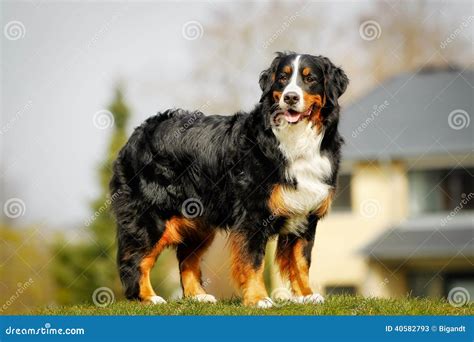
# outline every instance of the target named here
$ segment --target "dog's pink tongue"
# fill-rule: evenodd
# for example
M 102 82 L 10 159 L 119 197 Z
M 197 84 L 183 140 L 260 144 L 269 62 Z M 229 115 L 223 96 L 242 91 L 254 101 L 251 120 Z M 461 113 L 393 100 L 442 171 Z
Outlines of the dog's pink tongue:
M 297 113 L 293 114 L 288 111 L 285 111 L 284 115 L 286 120 L 291 123 L 294 123 L 298 121 L 301 115 L 301 113 Z

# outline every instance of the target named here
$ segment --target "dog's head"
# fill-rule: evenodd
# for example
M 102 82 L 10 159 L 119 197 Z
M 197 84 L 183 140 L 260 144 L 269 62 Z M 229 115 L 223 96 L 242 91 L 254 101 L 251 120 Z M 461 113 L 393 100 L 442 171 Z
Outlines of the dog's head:
M 330 115 L 334 110 L 339 108 L 338 99 L 345 91 L 349 81 L 343 70 L 337 67 L 327 57 L 290 53 L 277 53 L 277 57 L 273 61 L 270 67 L 261 73 L 259 82 L 263 93 L 260 101 L 271 107 L 273 111 L 279 112 L 286 122 L 293 124 L 305 120 L 310 120 L 317 125 L 321 124 L 324 119 L 324 115 Z

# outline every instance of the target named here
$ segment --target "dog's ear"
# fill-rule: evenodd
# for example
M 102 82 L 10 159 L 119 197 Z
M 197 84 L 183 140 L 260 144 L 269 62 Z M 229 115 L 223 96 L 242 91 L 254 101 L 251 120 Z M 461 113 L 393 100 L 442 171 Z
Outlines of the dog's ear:
M 271 89 L 274 79 L 276 70 L 281 58 L 284 54 L 280 52 L 276 52 L 277 55 L 272 62 L 269 68 L 261 72 L 259 80 L 259 84 L 262 91 L 262 96 L 261 94 L 260 102 L 262 102 L 265 97 L 269 92 Z
M 326 102 L 327 106 L 334 108 L 339 106 L 338 102 L 338 98 L 345 92 L 349 83 L 349 79 L 345 73 L 341 68 L 335 66 L 328 58 L 320 56 L 322 60 L 323 64 L 324 76 L 324 86 L 326 97 Z

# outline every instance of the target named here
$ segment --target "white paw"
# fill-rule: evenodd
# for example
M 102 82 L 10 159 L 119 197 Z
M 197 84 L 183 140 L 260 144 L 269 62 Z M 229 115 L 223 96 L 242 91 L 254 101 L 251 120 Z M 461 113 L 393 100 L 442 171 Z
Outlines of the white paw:
M 155 304 L 165 304 L 167 303 L 166 300 L 159 296 L 153 296 L 149 299 L 150 303 L 157 305 Z
M 259 308 L 270 308 L 274 306 L 273 302 L 270 297 L 266 297 L 263 299 L 258 301 L 257 306 Z
M 300 304 L 320 304 L 324 303 L 324 297 L 321 295 L 317 293 L 313 294 L 305 296 L 297 296 L 293 297 L 293 302 Z
M 211 303 L 215 303 L 217 302 L 216 298 L 212 295 L 208 294 L 199 294 L 192 297 L 190 298 L 199 302 Z

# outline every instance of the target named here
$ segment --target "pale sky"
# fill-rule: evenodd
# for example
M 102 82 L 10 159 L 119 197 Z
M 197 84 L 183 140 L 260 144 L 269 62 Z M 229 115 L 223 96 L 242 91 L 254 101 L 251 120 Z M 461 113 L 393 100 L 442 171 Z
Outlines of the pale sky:
M 2 2 L 1 77 L 0 194 L 1 206 L 8 198 L 20 198 L 25 204 L 25 213 L 14 224 L 31 224 L 45 221 L 50 228 L 70 228 L 81 224 L 90 214 L 89 202 L 97 195 L 97 165 L 103 158 L 110 131 L 98 129 L 93 122 L 94 114 L 106 107 L 110 100 L 115 80 L 125 80 L 127 100 L 134 114 L 130 127 L 136 126 L 147 117 L 167 108 L 193 106 L 193 99 L 170 96 L 181 82 L 185 82 L 199 52 L 202 56 L 206 34 L 206 24 L 218 10 L 246 20 L 257 13 L 246 13 L 231 3 L 219 4 L 215 1 L 167 2 L 154 3 L 148 2 L 131 3 L 123 2 L 73 2 L 28 1 L 26 2 Z M 248 69 L 242 81 L 244 109 L 250 109 L 258 100 L 258 74 L 271 61 L 251 51 Z M 336 22 L 346 21 L 355 27 L 354 36 L 358 35 L 356 14 L 369 5 L 335 1 L 326 29 L 331 30 Z M 190 41 L 183 36 L 183 25 L 190 21 L 198 21 L 203 27 L 202 37 Z M 321 43 L 324 55 L 336 55 L 337 47 L 346 43 L 342 40 Z M 21 23 L 19 39 L 5 29 L 12 23 Z M 336 56 L 340 65 L 346 57 L 349 63 L 357 63 L 353 56 Z M 186 89 L 196 95 L 201 88 L 188 85 Z M 316 17 L 317 7 L 304 14 Z M 209 76 L 209 83 L 218 79 L 217 74 Z M 210 83 L 210 90 L 218 88 L 215 83 Z
M 165 83 L 172 71 L 190 63 L 185 52 L 188 41 L 181 36 L 182 24 L 190 20 L 204 21 L 206 14 L 201 5 L 164 3 L 156 5 L 146 3 L 129 6 L 125 3 L 105 4 L 62 4 L 43 2 L 42 3 L 4 4 L 2 26 L 13 20 L 21 21 L 25 28 L 24 38 L 11 41 L 2 36 L 2 126 L 6 129 L 2 140 L 3 198 L 17 197 L 25 201 L 26 211 L 21 220 L 25 224 L 44 220 L 53 225 L 72 225 L 82 222 L 89 212 L 88 202 L 96 196 L 96 167 L 103 157 L 110 130 L 98 130 L 93 123 L 94 113 L 105 108 L 110 100 L 116 79 L 133 80 L 146 74 L 150 65 L 162 65 L 160 81 Z M 134 125 L 161 108 L 176 105 L 159 96 L 159 89 L 148 89 L 140 98 L 130 99 L 133 111 L 143 115 L 132 119 Z

